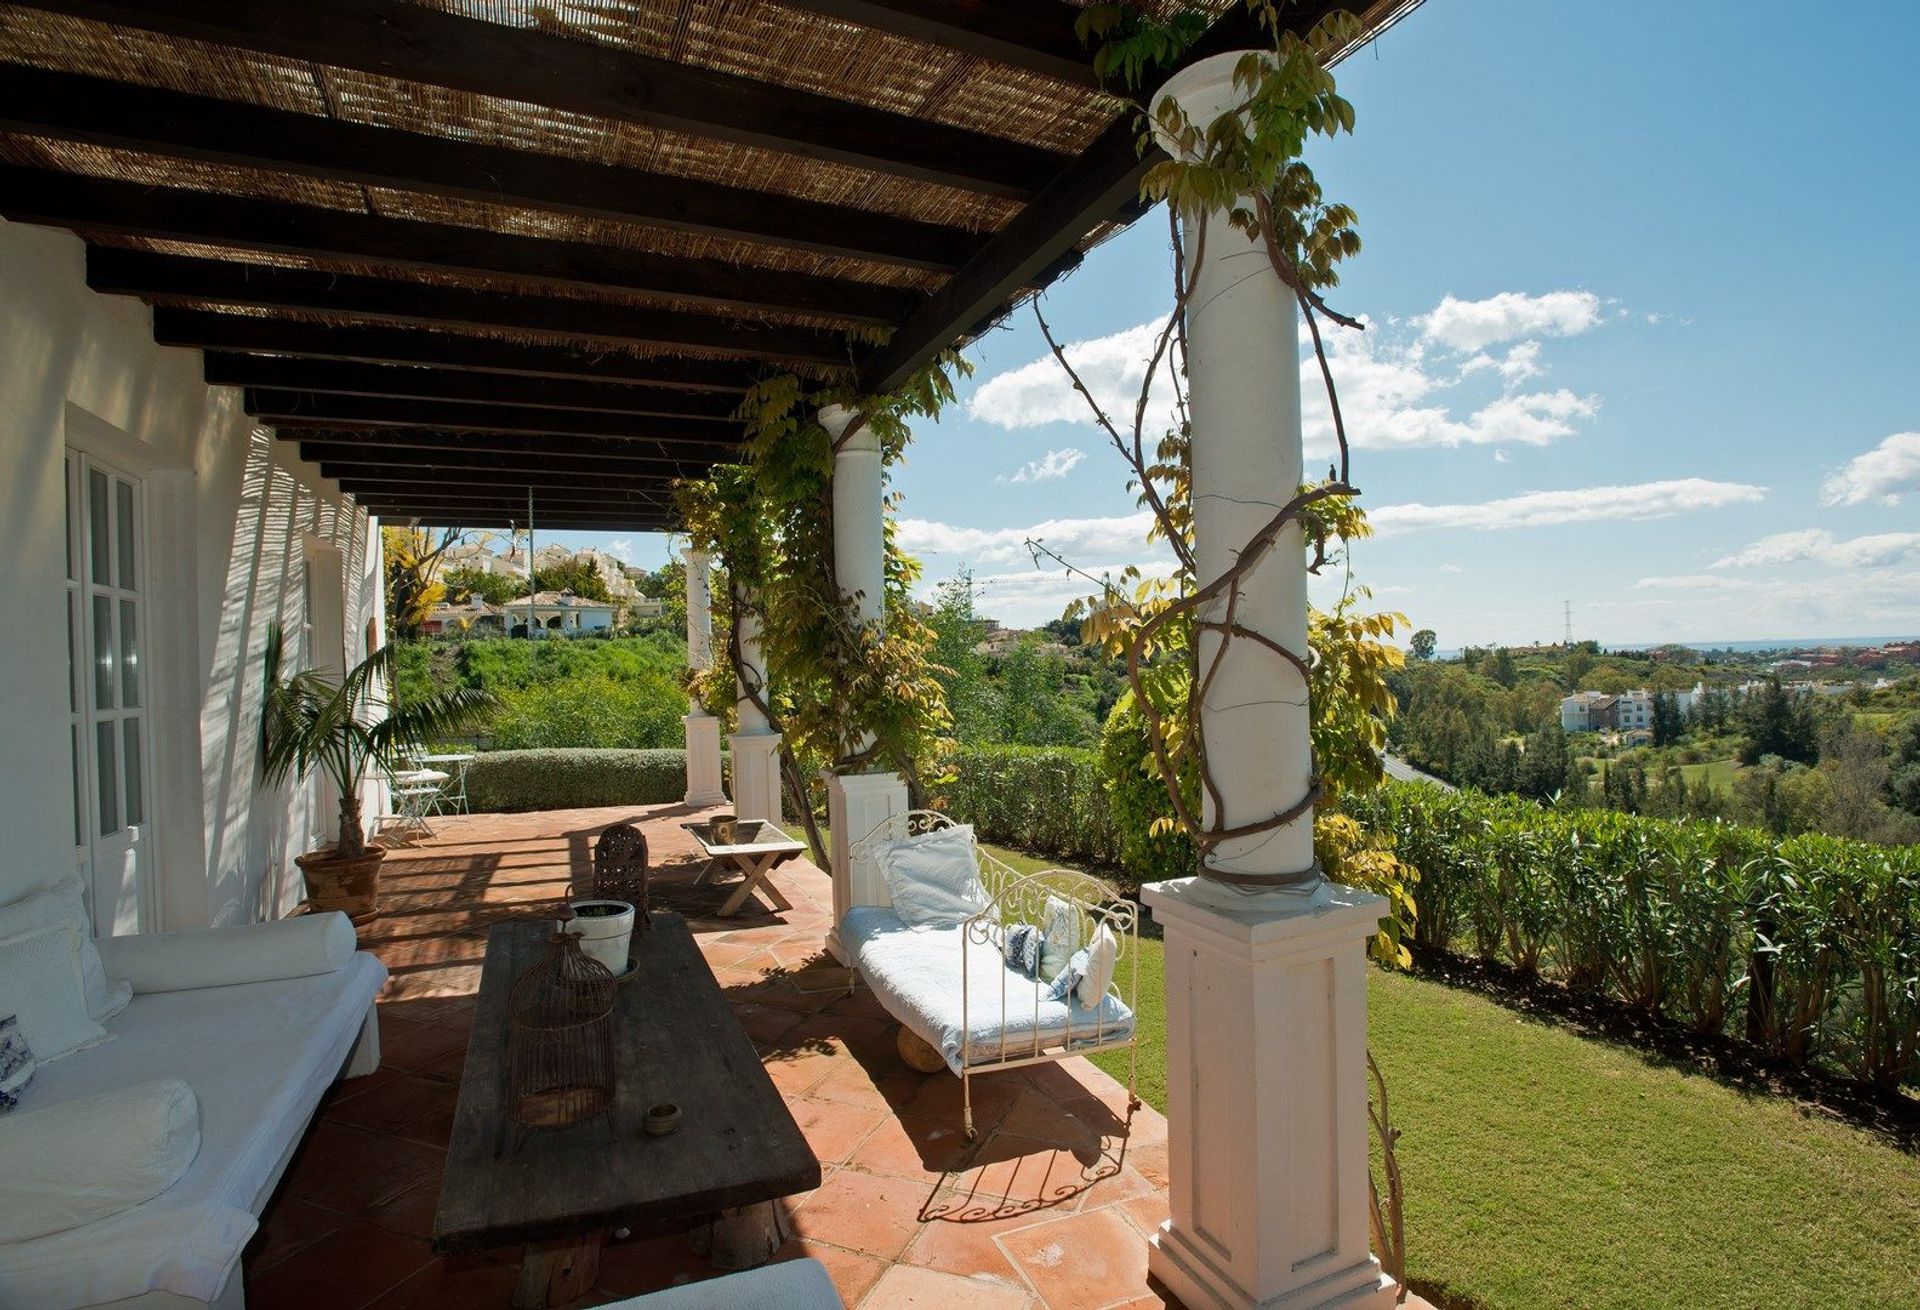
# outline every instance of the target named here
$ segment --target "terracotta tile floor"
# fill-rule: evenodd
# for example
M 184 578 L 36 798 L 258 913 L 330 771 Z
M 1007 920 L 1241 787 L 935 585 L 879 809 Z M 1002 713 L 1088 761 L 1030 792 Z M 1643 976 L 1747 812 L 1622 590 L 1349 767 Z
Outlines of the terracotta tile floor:
M 383 1066 L 376 1074 L 335 1087 L 267 1213 L 245 1263 L 249 1310 L 316 1307 L 332 1310 L 506 1307 L 516 1279 L 518 1247 L 478 1257 L 436 1258 L 427 1246 L 488 925 L 559 899 L 570 877 L 585 878 L 597 833 L 619 819 L 643 823 L 656 869 L 654 903 L 687 913 L 707 960 L 824 1167 L 821 1188 L 787 1203 L 793 1237 L 782 1254 L 820 1258 L 851 1309 L 964 1306 L 967 1310 L 1097 1310 L 1171 1305 L 1146 1279 L 1146 1237 L 1166 1214 L 1165 1120 L 1149 1107 L 1128 1113 L 1126 1090 L 1084 1059 L 988 1076 L 974 1085 L 979 1141 L 962 1138 L 957 1079 L 912 1073 L 895 1055 L 893 1026 L 867 993 L 822 986 L 831 891 L 827 875 L 797 860 L 774 874 L 793 910 L 775 914 L 754 901 L 730 920 L 710 917 L 722 894 L 690 885 L 700 862 L 680 825 L 692 812 L 671 806 L 437 819 L 435 836 L 389 853 L 380 918 L 361 933 L 393 973 L 381 1003 Z M 714 1275 L 679 1236 L 609 1243 L 590 1305 Z

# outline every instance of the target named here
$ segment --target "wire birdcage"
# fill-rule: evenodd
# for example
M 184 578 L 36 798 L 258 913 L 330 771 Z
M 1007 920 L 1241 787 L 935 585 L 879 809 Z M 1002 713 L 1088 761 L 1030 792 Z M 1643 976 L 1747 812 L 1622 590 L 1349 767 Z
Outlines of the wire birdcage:
M 508 997 L 508 1074 L 509 1114 L 517 1124 L 529 1128 L 563 1127 L 610 1113 L 614 1097 L 613 1013 L 616 996 L 616 981 L 605 967 L 583 953 L 579 936 L 559 931 L 550 938 L 542 958 L 516 978 Z
M 628 902 L 636 908 L 637 927 L 651 923 L 648 908 L 648 849 L 644 834 L 634 824 L 616 823 L 605 829 L 596 842 L 593 860 L 593 894 L 594 898 Z

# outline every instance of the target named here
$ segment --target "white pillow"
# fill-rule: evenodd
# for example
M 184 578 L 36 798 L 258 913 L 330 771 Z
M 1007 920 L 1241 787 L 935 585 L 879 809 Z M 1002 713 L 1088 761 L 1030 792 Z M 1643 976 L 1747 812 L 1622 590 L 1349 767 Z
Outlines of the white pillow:
M 1072 903 L 1050 894 L 1044 903 L 1042 928 L 1044 939 L 1039 976 L 1055 980 L 1069 964 L 1075 952 L 1080 949 L 1082 925 L 1080 913 Z
M 189 1085 L 177 1078 L 145 1082 L 0 1117 L 0 1242 L 25 1241 L 109 1217 L 156 1196 L 177 1181 L 196 1157 L 201 1141 L 198 1101 Z
M 992 901 L 981 884 L 971 825 L 956 825 L 885 844 L 877 854 L 897 916 L 908 926 L 953 926 L 986 909 Z
M 1075 995 L 1081 1007 L 1091 1010 L 1099 1007 L 1112 980 L 1116 966 L 1119 947 L 1118 939 L 1105 922 L 1099 925 L 1087 953 L 1087 964 L 1085 973 L 1077 985 Z
M 97 950 L 84 899 L 82 878 L 75 873 L 49 889 L 0 907 L 0 942 L 55 924 L 65 925 L 76 939 L 84 981 L 87 1015 L 100 1024 L 118 1014 L 130 1001 L 132 990 L 124 983 L 110 983 Z
M 104 1029 L 88 1015 L 78 943 L 66 924 L 53 924 L 0 941 L 0 999 L 16 1014 L 20 1029 L 39 1064 L 46 1064 L 105 1039 Z
M 255 924 L 110 938 L 101 944 L 102 955 L 116 977 L 130 980 L 133 991 L 142 994 L 261 982 L 335 972 L 349 963 L 357 948 L 357 937 L 348 916 L 338 910 Z

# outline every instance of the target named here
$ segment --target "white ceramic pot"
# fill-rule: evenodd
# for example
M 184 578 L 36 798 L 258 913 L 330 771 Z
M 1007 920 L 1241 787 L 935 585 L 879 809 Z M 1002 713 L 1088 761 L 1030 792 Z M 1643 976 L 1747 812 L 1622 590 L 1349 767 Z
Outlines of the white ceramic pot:
M 618 978 L 628 967 L 630 940 L 635 920 L 635 906 L 625 902 L 606 900 L 582 900 L 570 903 L 576 917 L 562 922 L 562 930 L 580 936 L 583 953 L 599 962 Z M 582 915 L 581 911 L 599 907 L 616 907 L 618 912 Z

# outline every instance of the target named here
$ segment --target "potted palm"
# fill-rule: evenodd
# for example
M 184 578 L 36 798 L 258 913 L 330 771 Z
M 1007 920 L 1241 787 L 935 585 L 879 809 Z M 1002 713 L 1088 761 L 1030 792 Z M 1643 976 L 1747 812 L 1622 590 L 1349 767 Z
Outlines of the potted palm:
M 269 630 L 266 652 L 266 695 L 262 718 L 262 773 L 268 785 L 321 772 L 332 782 L 339 799 L 339 834 L 333 846 L 295 858 L 306 879 L 310 902 L 316 909 L 345 911 L 357 924 L 374 918 L 380 867 L 385 851 L 366 844 L 359 791 L 370 769 L 394 770 L 412 745 L 462 728 L 493 702 L 490 694 L 472 689 L 458 689 L 396 704 L 385 697 L 394 664 L 391 645 L 375 651 L 336 682 L 313 669 L 283 677 L 284 642 L 278 626 Z

